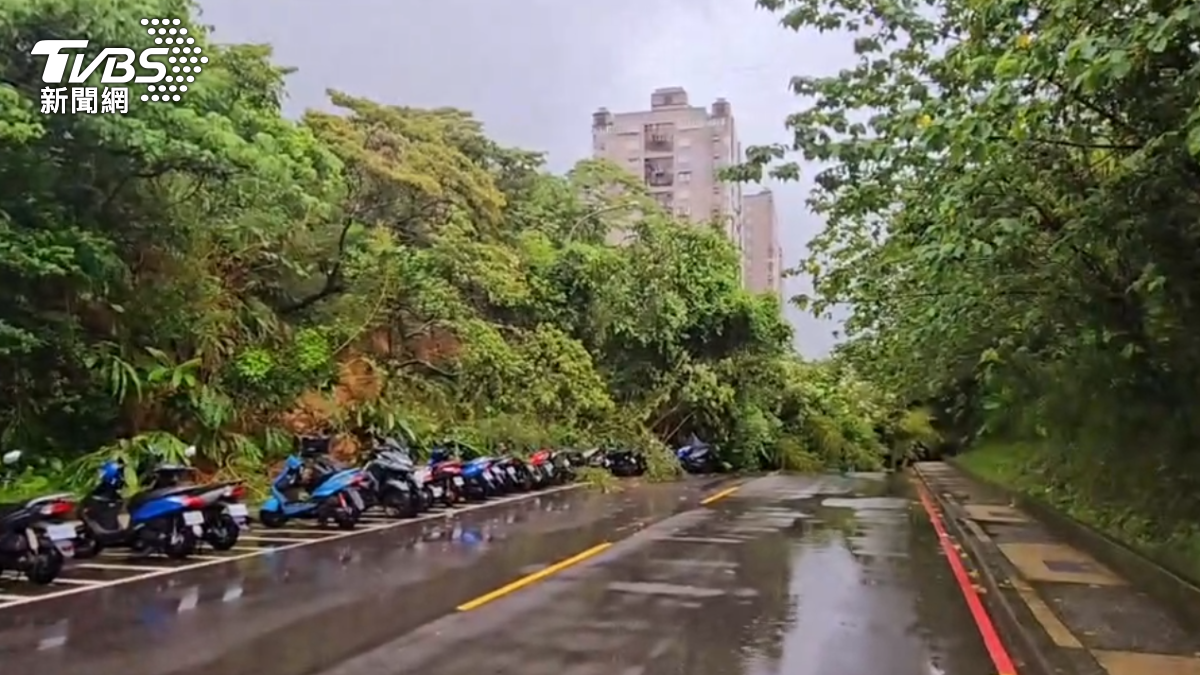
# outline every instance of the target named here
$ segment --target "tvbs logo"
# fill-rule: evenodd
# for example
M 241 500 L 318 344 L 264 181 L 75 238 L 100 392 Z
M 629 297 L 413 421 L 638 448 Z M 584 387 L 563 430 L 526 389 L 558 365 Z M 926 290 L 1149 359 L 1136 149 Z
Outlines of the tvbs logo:
M 85 50 L 90 44 L 90 40 L 43 40 L 36 43 L 31 51 L 31 55 L 47 57 L 41 80 L 47 84 L 63 84 L 70 58 L 74 56 L 70 75 L 66 82 L 70 84 L 84 84 L 100 66 L 104 66 L 100 82 L 106 85 L 135 83 L 142 84 L 153 84 L 164 80 L 168 74 L 168 67 L 155 58 L 165 59 L 170 53 L 170 48 L 160 47 L 144 49 L 139 56 L 133 49 L 120 47 L 104 49 L 87 65 L 85 54 L 64 54 L 64 50 Z M 153 74 L 139 75 L 134 65 L 135 61 L 145 70 L 153 71 Z
M 41 80 L 48 85 L 78 85 L 86 83 L 95 73 L 100 72 L 100 85 L 145 84 L 149 92 L 185 92 L 209 59 L 201 53 L 202 49 L 179 19 L 141 19 L 141 24 L 153 39 L 155 46 L 138 50 L 127 47 L 105 47 L 89 63 L 87 54 L 78 52 L 88 48 L 92 41 L 85 39 L 53 40 L 40 40 L 31 49 L 31 55 L 46 57 Z M 180 100 L 167 94 L 163 100 Z

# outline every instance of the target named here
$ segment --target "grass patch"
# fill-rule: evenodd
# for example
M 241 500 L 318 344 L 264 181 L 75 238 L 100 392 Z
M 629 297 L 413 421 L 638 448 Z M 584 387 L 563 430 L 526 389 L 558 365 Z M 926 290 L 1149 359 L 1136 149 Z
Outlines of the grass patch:
M 604 493 L 616 492 L 622 489 L 620 481 L 607 470 L 602 468 L 594 467 L 584 467 L 577 470 L 577 480 L 591 488 L 598 489 Z

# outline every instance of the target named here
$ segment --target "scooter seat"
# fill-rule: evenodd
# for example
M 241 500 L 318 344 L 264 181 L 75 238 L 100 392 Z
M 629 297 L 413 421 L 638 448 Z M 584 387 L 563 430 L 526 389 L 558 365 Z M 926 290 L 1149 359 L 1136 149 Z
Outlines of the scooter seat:
M 432 477 L 438 477 L 448 473 L 452 473 L 457 474 L 462 472 L 463 468 L 462 462 L 457 460 L 445 460 L 430 467 Z
M 174 496 L 187 494 L 196 490 L 202 486 L 190 485 L 176 486 L 149 490 L 137 494 L 132 497 L 129 502 L 129 510 L 131 511 L 151 500 Z

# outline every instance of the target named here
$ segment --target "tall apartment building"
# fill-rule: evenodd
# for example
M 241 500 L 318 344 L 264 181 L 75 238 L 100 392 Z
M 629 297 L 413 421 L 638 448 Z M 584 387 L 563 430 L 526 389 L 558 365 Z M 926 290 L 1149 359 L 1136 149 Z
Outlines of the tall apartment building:
M 777 213 L 773 196 L 770 190 L 763 189 L 760 193 L 744 196 L 744 231 L 742 240 L 744 285 L 747 289 L 757 292 L 772 292 L 782 297 L 782 250 L 779 242 Z
M 717 179 L 717 171 L 740 161 L 741 153 L 730 104 L 720 97 L 709 108 L 690 106 L 687 93 L 682 87 L 659 88 L 651 94 L 650 110 L 613 114 L 603 107 L 593 114 L 593 157 L 608 159 L 642 177 L 654 198 L 667 209 L 697 222 L 721 221 L 732 241 L 740 247 L 742 236 L 742 196 L 740 184 L 723 182 Z M 610 236 L 617 241 L 624 236 L 621 232 Z

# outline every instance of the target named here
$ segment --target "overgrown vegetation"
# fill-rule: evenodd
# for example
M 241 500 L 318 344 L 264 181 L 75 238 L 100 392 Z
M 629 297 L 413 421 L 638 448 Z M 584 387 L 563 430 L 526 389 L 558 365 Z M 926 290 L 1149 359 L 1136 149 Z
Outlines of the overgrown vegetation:
M 870 381 L 912 403 L 929 404 L 959 444 L 986 441 L 990 449 L 977 466 L 1024 489 L 1053 496 L 1058 504 L 1130 540 L 1187 543 L 1198 554 L 1194 522 L 1200 521 L 1200 417 L 1193 413 L 1200 398 L 1200 255 L 1200 5 L 1182 2 L 1029 2 L 1022 0 L 757 0 L 792 28 L 851 32 L 858 64 L 832 77 L 796 78 L 792 87 L 811 104 L 788 119 L 797 151 L 824 164 L 812 202 L 828 221 L 803 269 L 816 275 L 815 312 L 848 305 L 852 313 L 838 358 Z M 777 164 L 786 147 L 756 148 L 741 177 L 752 178 L 766 167 L 781 177 L 795 176 L 796 164 Z
M 885 451 L 876 433 L 893 417 L 886 400 L 837 365 L 803 362 L 790 351 L 791 334 L 776 299 L 741 290 L 737 251 L 715 230 L 678 223 L 619 168 L 584 160 L 567 177 L 548 174 L 536 154 L 497 145 L 465 111 L 400 108 L 331 92 L 337 113 L 313 112 L 294 122 L 280 114 L 287 70 L 272 64 L 266 46 L 217 46 L 193 21 L 191 34 L 211 61 L 180 103 L 142 103 L 135 84 L 128 115 L 41 114 L 42 58 L 28 56 L 32 43 L 47 36 L 87 36 L 93 45 L 149 46 L 139 17 L 192 15 L 192 6 L 180 1 L 33 0 L 0 11 L 5 47 L 0 91 L 0 445 L 27 449 L 35 460 L 17 486 L 25 492 L 85 482 L 101 457 L 117 452 L 136 458 L 152 446 L 168 453 L 195 442 L 209 472 L 257 479 L 290 449 L 291 433 L 324 429 L 342 432 L 364 425 L 406 429 L 419 438 L 454 437 L 478 446 L 619 443 L 650 449 L 652 471 L 659 479 L 676 471 L 663 445 L 695 433 L 725 449 L 725 458 L 740 468 L 879 467 Z M 636 240 L 621 248 L 604 243 L 614 226 L 636 233 Z

